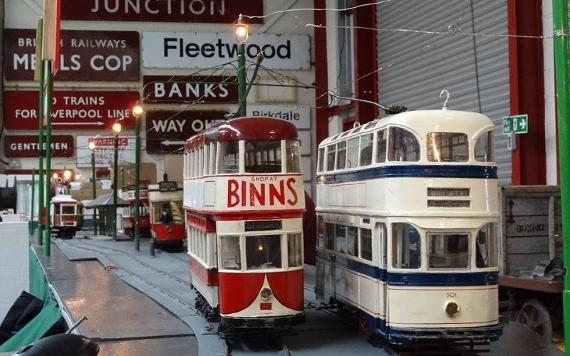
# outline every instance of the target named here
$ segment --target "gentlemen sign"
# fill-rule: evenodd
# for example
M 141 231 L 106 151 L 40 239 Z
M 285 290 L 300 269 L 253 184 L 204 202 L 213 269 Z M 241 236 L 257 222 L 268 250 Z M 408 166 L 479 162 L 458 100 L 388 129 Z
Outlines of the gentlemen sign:
M 138 91 L 53 91 L 53 105 L 51 113 L 53 129 L 110 129 L 115 121 L 120 119 L 124 128 L 134 128 L 134 121 L 131 115 L 131 109 L 139 99 Z M 32 130 L 37 129 L 37 122 L 38 91 L 14 91 L 6 90 L 4 94 L 4 120 L 6 128 L 18 130 Z
M 146 103 L 214 103 L 220 102 L 229 103 L 238 103 L 237 81 L 236 76 L 144 76 L 144 87 L 143 94 Z
M 55 80 L 72 81 L 138 81 L 140 76 L 139 53 L 139 33 L 132 31 L 106 31 L 62 30 L 59 69 Z M 6 80 L 33 80 L 36 62 L 35 47 L 35 30 L 25 29 L 4 29 L 4 71 Z
M 77 167 L 91 167 L 91 151 L 89 148 L 89 143 L 94 142 L 96 147 L 94 151 L 96 167 L 112 167 L 114 160 L 114 136 L 97 136 L 93 137 L 89 136 L 77 136 Z M 130 163 L 135 163 L 135 138 L 133 137 L 120 136 L 118 139 L 118 160 L 119 164 Z
M 236 21 L 240 13 L 251 15 L 263 15 L 263 0 L 251 0 L 245 1 L 241 0 L 79 0 L 62 0 L 61 16 L 63 20 L 117 21 L 173 22 L 225 23 L 232 23 Z M 249 23 L 262 23 L 262 19 L 258 18 L 247 19 Z
M 4 150 L 5 156 L 9 158 L 38 157 L 39 155 L 39 149 L 38 136 L 32 135 L 13 136 L 9 135 L 4 138 Z M 53 135 L 51 138 L 52 157 L 72 157 L 74 153 L 74 140 L 72 135 Z M 47 147 L 46 140 L 44 137 L 43 144 L 43 155 L 45 158 L 45 151 Z
M 237 58 L 238 45 L 233 34 L 198 33 L 160 32 L 143 32 L 143 59 L 144 67 L 151 68 L 209 68 L 227 63 Z M 293 70 L 297 69 L 310 70 L 310 39 L 308 35 L 299 35 L 281 36 L 273 34 L 251 35 L 246 44 L 245 57 L 253 60 L 263 50 L 265 54 L 263 65 L 268 68 Z
M 156 111 L 146 113 L 146 147 L 147 153 L 155 154 L 172 153 L 183 153 L 182 149 L 186 140 L 197 133 L 207 128 L 216 122 L 225 120 L 225 111 L 185 111 L 181 112 L 173 111 Z

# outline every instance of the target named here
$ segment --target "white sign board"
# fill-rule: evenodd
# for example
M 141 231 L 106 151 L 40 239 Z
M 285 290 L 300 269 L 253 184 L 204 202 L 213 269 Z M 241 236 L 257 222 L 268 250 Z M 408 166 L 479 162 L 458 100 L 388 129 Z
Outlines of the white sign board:
M 89 148 L 89 142 L 94 140 L 96 144 L 95 153 L 95 166 L 108 168 L 113 166 L 114 156 L 114 136 L 77 136 L 77 167 L 91 167 L 91 151 Z M 135 137 L 118 136 L 118 164 L 135 163 Z
M 247 104 L 247 116 L 266 116 L 283 119 L 292 123 L 295 125 L 297 129 L 311 129 L 311 113 L 310 106 L 306 105 L 261 105 Z
M 142 46 L 143 58 L 143 67 L 148 68 L 209 68 L 227 63 L 237 59 L 238 45 L 233 34 L 175 32 L 143 32 Z M 245 57 L 253 62 L 260 51 L 264 49 L 265 55 L 263 65 L 267 68 L 297 70 L 295 69 L 309 70 L 311 66 L 310 61 L 310 39 L 308 35 L 297 35 L 281 36 L 273 34 L 251 35 L 245 45 Z

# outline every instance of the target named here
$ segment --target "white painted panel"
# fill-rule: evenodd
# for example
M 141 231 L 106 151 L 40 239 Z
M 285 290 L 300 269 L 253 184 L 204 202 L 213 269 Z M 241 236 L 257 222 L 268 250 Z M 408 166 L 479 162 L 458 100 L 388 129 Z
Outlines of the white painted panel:
M 28 224 L 24 222 L 1 222 L 0 227 L 0 320 L 3 320 L 10 307 L 22 291 L 29 291 L 29 252 L 28 229 Z

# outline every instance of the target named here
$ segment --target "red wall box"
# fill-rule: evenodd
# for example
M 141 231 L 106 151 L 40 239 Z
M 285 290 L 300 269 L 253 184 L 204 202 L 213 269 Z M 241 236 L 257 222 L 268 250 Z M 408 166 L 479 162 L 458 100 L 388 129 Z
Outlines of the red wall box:
M 52 119 L 53 129 L 110 129 L 115 121 L 122 118 L 121 123 L 124 128 L 134 128 L 134 120 L 131 115 L 131 109 L 139 99 L 139 93 L 134 91 L 56 91 L 54 93 L 54 103 L 52 109 Z M 23 91 L 5 90 L 4 95 L 4 117 L 6 129 L 23 130 L 34 130 L 38 128 L 37 112 L 38 102 L 38 91 Z
M 59 69 L 55 77 L 55 81 L 138 81 L 140 77 L 140 46 L 139 33 L 134 31 L 104 31 L 62 30 Z M 4 74 L 6 80 L 33 80 L 35 65 L 35 29 L 4 29 Z M 75 1 L 74 8 L 84 1 Z
M 120 21 L 170 22 L 222 23 L 232 23 L 236 21 L 240 13 L 251 15 L 263 15 L 263 0 L 167 0 L 80 0 L 62 0 L 61 15 L 62 20 Z M 248 23 L 263 23 L 263 19 L 257 18 L 247 19 Z
M 144 90 L 143 94 L 146 103 L 217 103 L 221 102 L 228 103 L 238 103 L 237 77 L 233 76 L 143 76 Z
M 4 141 L 4 152 L 6 157 L 11 158 L 24 158 L 31 157 L 35 158 L 38 157 L 39 144 L 38 143 L 38 135 L 26 135 L 16 136 L 6 135 Z M 52 135 L 52 157 L 72 157 L 74 154 L 74 140 L 72 135 Z M 44 150 L 46 146 L 44 137 Z M 45 157 L 45 150 L 42 155 Z

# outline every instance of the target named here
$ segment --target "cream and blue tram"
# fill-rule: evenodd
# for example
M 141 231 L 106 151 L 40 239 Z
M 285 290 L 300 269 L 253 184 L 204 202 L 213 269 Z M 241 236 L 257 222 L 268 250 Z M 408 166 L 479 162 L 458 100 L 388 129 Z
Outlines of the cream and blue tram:
M 356 312 L 360 325 L 373 335 L 380 336 L 395 344 L 437 339 L 489 341 L 497 340 L 501 332 L 498 320 L 498 255 L 496 225 L 498 219 L 497 170 L 493 156 L 493 122 L 482 114 L 448 110 L 427 110 L 406 112 L 373 121 L 325 139 L 319 146 L 317 189 L 318 238 L 317 249 L 317 298 L 326 304 L 332 302 Z

